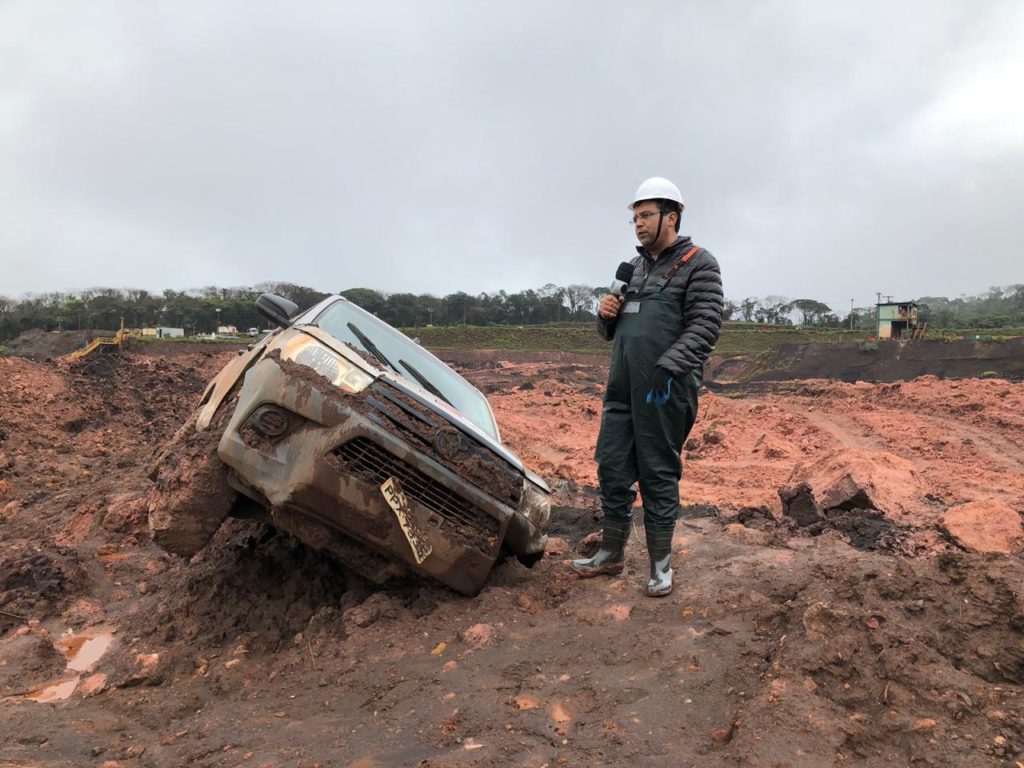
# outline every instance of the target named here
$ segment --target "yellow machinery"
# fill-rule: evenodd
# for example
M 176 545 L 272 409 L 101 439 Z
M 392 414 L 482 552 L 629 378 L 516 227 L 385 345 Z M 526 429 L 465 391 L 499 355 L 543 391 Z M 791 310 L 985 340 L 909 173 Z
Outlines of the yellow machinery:
M 68 358 L 74 360 L 83 358 L 91 354 L 102 347 L 107 347 L 116 346 L 120 350 L 127 336 L 127 332 L 122 318 L 120 328 L 113 337 L 96 337 L 85 347 L 74 352 L 68 355 Z

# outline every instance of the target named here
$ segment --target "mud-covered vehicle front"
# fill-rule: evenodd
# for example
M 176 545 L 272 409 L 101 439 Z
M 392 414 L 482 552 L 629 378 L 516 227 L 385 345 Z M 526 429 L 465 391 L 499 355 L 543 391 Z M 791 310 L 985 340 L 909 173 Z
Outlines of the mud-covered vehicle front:
M 148 503 L 153 539 L 166 550 L 188 557 L 201 549 L 228 515 L 262 518 L 380 582 L 406 569 L 437 579 L 465 594 L 476 594 L 503 551 L 529 564 L 543 554 L 550 508 L 547 485 L 501 443 L 498 427 L 484 395 L 420 345 L 345 299 L 334 295 L 293 319 L 295 304 L 265 293 L 256 306 L 281 327 L 227 364 L 206 389 L 198 407 L 159 455 L 151 476 L 156 481 Z

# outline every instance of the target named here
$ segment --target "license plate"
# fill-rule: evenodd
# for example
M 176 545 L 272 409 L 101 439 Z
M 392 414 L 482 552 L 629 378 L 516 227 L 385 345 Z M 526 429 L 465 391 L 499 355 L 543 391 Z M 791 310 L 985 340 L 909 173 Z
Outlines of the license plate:
M 403 492 L 398 477 L 390 477 L 381 486 L 381 491 L 384 497 L 394 512 L 401 528 L 412 550 L 416 563 L 420 564 L 431 554 L 432 548 L 423 530 L 413 516 L 410 505 Z

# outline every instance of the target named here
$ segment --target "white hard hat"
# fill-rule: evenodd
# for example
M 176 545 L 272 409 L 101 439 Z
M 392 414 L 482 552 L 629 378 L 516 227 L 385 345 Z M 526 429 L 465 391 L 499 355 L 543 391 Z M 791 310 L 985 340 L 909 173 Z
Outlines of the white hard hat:
M 680 191 L 671 181 L 662 177 L 652 177 L 643 181 L 637 190 L 633 201 L 626 207 L 631 210 L 640 202 L 655 199 L 664 199 L 673 201 L 679 204 L 681 208 L 685 207 Z

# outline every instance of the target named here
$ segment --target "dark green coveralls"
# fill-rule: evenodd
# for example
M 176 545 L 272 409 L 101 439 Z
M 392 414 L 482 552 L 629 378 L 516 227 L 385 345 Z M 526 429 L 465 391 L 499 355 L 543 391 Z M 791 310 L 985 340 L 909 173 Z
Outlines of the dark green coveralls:
M 648 531 L 663 531 L 671 537 L 679 507 L 679 484 L 682 472 L 681 454 L 684 442 L 695 421 L 697 413 L 697 394 L 702 382 L 702 371 L 696 369 L 683 376 L 674 376 L 670 400 L 661 406 L 646 402 L 655 368 L 663 354 L 682 337 L 684 329 L 684 308 L 679 297 L 665 293 L 667 267 L 660 278 L 652 273 L 639 289 L 628 291 L 615 327 L 611 364 L 596 452 L 601 501 L 604 513 L 608 520 L 626 522 L 632 519 L 632 506 L 637 494 L 632 485 L 639 483 L 644 512 L 644 523 Z
M 643 500 L 646 539 L 651 571 L 645 594 L 657 598 L 672 592 L 671 544 L 678 509 L 682 446 L 697 417 L 697 394 L 703 378 L 703 367 L 719 336 L 724 302 L 719 264 L 708 251 L 694 246 L 688 237 L 680 237 L 654 261 L 640 247 L 623 305 L 614 319 L 598 317 L 597 330 L 604 339 L 615 340 L 596 454 L 604 519 L 601 547 L 593 557 L 571 561 L 571 568 L 582 577 L 621 573 L 624 566 L 624 547 L 631 529 L 632 507 L 636 494 L 632 487 L 638 482 Z M 667 376 L 672 378 L 667 402 L 647 402 L 658 370 L 657 392 L 662 393 Z

